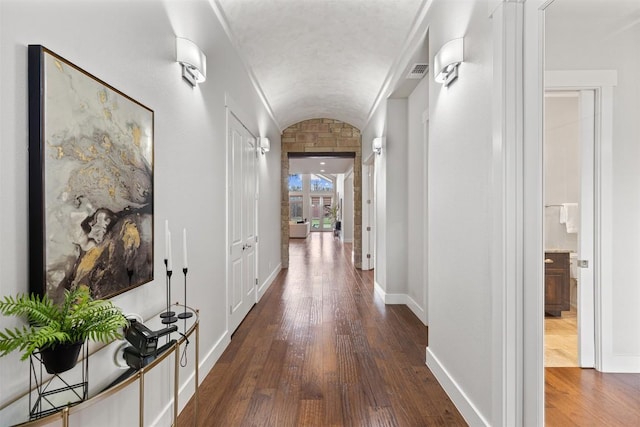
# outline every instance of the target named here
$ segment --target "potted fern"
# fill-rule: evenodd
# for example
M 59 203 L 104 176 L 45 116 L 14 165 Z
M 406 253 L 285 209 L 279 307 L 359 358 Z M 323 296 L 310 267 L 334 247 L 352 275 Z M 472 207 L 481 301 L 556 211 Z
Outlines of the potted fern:
M 25 360 L 38 351 L 48 373 L 60 373 L 72 368 L 76 364 L 81 347 L 86 340 L 108 342 L 121 337 L 121 330 L 129 324 L 122 312 L 109 301 L 92 299 L 88 286 L 81 285 L 71 290 L 66 290 L 62 304 L 57 305 L 47 296 L 40 296 L 35 294 L 4 297 L 0 302 L 0 311 L 3 315 L 24 317 L 29 323 L 21 328 L 6 328 L 0 335 L 0 358 L 15 350 L 23 351 L 21 360 Z

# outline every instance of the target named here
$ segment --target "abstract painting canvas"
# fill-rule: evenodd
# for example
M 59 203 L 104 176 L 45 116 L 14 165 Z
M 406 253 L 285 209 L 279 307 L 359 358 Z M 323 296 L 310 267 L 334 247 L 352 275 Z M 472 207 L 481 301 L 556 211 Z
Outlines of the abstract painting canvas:
M 66 290 L 82 284 L 89 286 L 94 298 L 108 298 L 153 280 L 153 138 L 154 112 L 150 109 L 40 45 L 30 45 L 28 49 L 29 63 L 29 220 L 30 291 L 40 294 L 47 294 L 58 302 Z

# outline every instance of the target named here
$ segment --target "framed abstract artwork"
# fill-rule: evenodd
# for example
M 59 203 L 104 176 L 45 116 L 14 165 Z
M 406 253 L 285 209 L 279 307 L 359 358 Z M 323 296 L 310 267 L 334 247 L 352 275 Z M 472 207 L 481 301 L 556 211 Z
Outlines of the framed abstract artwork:
M 29 111 L 29 256 L 30 292 L 46 294 L 58 302 L 65 291 L 81 284 L 89 286 L 94 298 L 108 298 L 153 280 L 153 231 L 154 227 L 153 148 L 154 112 L 145 106 L 42 46 L 28 45 Z

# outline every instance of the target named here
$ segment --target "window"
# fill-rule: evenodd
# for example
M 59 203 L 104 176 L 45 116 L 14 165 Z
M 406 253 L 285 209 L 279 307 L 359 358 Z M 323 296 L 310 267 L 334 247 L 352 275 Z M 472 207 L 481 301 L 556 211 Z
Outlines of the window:
M 323 223 L 323 227 L 326 229 L 330 229 L 331 228 L 333 224 L 332 205 L 332 198 L 330 197 L 323 197 L 324 213 Z
M 290 174 L 289 177 L 288 184 L 288 188 L 290 192 L 301 192 L 303 187 L 302 182 L 302 176 L 299 174 Z
M 299 221 L 303 220 L 303 196 L 289 196 L 290 214 L 290 220 Z
M 333 192 L 333 182 L 322 177 L 317 175 L 310 175 L 310 187 L 311 192 Z

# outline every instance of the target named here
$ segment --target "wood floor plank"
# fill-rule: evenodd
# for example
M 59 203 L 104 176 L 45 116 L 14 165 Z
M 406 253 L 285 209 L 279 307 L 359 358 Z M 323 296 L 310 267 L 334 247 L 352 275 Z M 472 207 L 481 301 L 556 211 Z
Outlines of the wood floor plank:
M 324 401 L 315 399 L 311 400 L 302 399 L 299 404 L 298 417 L 296 424 L 298 426 L 314 426 L 323 427 L 324 405 Z
M 281 376 L 281 372 L 284 367 L 282 362 L 286 358 L 289 345 L 287 341 L 279 340 L 275 340 L 270 343 L 268 355 L 262 364 L 258 365 L 260 373 L 256 383 L 256 388 L 267 389 L 271 388 L 275 389 L 278 387 Z
M 640 374 L 607 374 L 598 372 L 592 369 L 570 368 L 545 368 L 545 391 L 546 425 L 553 426 L 573 425 L 580 426 L 588 425 L 617 426 L 640 426 Z
M 464 421 L 424 363 L 427 329 L 406 307 L 385 305 L 373 292 L 373 273 L 354 269 L 351 263 L 351 245 L 343 245 L 329 233 L 313 233 L 310 238 L 290 244 L 290 269 L 282 271 L 258 304 L 252 310 L 232 336 L 232 342 L 200 386 L 199 426 L 355 426 L 397 426 L 464 425 Z M 193 402 L 189 402 L 180 416 L 178 425 L 193 425 Z

